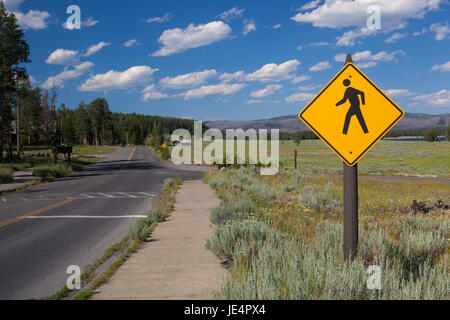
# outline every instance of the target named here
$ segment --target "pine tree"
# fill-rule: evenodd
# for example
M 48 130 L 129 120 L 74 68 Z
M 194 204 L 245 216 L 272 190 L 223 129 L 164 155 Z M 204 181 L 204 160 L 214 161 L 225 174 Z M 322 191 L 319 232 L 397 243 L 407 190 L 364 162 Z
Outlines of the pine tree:
M 302 139 L 303 133 L 301 132 L 296 132 L 295 137 L 295 143 L 298 145 L 300 145 Z
M 438 129 L 433 127 L 426 130 L 424 134 L 424 139 L 429 142 L 434 142 L 438 141 Z
M 94 127 L 94 133 L 95 145 L 102 145 L 105 137 L 105 133 L 109 125 L 110 117 L 110 113 L 108 103 L 104 98 L 98 98 L 91 102 L 88 108 L 92 123 Z
M 24 38 L 24 33 L 21 29 L 14 14 L 7 12 L 2 1 L 0 1 L 0 162 L 2 159 L 5 134 L 8 136 L 9 152 L 9 157 L 12 158 L 11 121 L 13 120 L 12 111 L 12 106 L 15 107 L 17 118 L 20 114 L 18 105 L 19 97 L 19 92 L 20 82 L 26 80 L 28 76 L 25 69 L 21 64 L 29 62 L 29 47 Z M 20 123 L 16 122 L 16 128 L 20 130 Z M 17 138 L 21 138 L 17 129 Z
M 29 145 L 34 144 L 40 144 L 40 136 L 41 114 L 42 111 L 41 106 L 41 93 L 40 88 L 32 89 L 28 80 L 21 88 L 20 101 L 21 106 L 20 111 L 21 127 L 23 128 L 22 132 L 22 136 L 26 138 L 24 142 Z

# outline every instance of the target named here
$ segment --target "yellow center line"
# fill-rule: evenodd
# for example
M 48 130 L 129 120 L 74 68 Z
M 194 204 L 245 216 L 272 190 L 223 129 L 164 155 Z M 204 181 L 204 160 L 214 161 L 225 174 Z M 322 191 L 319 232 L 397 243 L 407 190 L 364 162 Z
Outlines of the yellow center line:
M 54 204 L 49 206 L 29 213 L 7 221 L 5 222 L 0 223 L 0 228 L 22 220 L 27 218 L 28 217 L 38 215 L 42 213 L 46 212 L 58 207 L 62 206 L 75 200 L 75 198 L 70 198 L 63 201 Z
M 134 153 L 136 149 L 136 147 L 134 147 L 130 153 L 129 158 L 128 156 L 128 161 L 131 161 Z

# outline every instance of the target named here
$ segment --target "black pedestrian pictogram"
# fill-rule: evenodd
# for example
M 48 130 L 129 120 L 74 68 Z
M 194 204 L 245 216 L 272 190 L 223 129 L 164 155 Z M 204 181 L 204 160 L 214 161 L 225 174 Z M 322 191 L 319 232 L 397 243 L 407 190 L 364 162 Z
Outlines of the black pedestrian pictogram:
M 343 134 L 347 135 L 350 122 L 352 118 L 355 114 L 365 134 L 369 133 L 369 132 L 360 109 L 360 103 L 358 95 L 360 95 L 361 99 L 362 105 L 365 105 L 365 97 L 364 92 L 358 90 L 349 86 L 351 83 L 349 79 L 345 79 L 343 82 L 344 86 L 347 87 L 343 99 L 335 105 L 338 106 L 344 104 L 348 99 L 351 105 L 346 115 L 343 131 Z

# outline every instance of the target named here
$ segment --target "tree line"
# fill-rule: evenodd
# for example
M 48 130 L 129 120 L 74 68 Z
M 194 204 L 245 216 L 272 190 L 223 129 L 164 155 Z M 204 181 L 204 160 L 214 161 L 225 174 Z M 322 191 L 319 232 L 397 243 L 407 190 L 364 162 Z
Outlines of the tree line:
M 280 135 L 280 140 L 296 140 L 294 141 L 308 140 L 319 139 L 315 134 L 314 132 L 310 131 L 300 131 L 296 132 L 280 132 L 279 137 Z
M 151 139 L 153 145 L 160 145 L 164 142 L 168 141 L 170 135 L 175 129 L 184 128 L 192 132 L 194 128 L 194 121 L 177 118 L 146 115 L 142 115 L 134 113 L 128 114 L 112 112 L 109 109 L 108 102 L 103 98 L 98 98 L 87 104 L 81 102 L 77 109 L 67 109 L 63 103 L 56 111 L 56 127 L 58 143 L 68 143 L 80 145 L 126 145 L 131 144 L 135 145 L 144 144 L 147 138 Z M 29 143 L 38 145 L 38 141 Z M 46 142 L 48 145 L 52 142 Z
M 56 107 L 57 96 L 54 89 L 50 90 L 37 88 L 24 90 L 19 115 L 21 125 L 20 136 L 23 145 L 55 145 L 64 144 L 87 145 L 111 145 L 144 144 L 146 138 L 151 137 L 154 144 L 161 144 L 167 140 L 169 135 L 177 128 L 184 128 L 193 133 L 194 120 L 158 116 L 144 115 L 134 113 L 128 114 L 111 112 L 107 100 L 99 97 L 88 104 L 81 102 L 76 109 L 67 108 L 64 103 Z
M 444 136 L 448 142 L 450 139 L 450 126 L 445 127 L 434 127 L 430 128 L 410 129 L 398 129 L 390 130 L 385 136 L 386 138 L 409 137 L 423 137 L 427 141 L 437 141 L 439 136 Z M 302 140 L 319 139 L 312 131 L 300 131 L 298 132 L 280 132 L 280 140 L 292 140 L 300 142 Z
M 396 129 L 389 131 L 386 135 L 386 137 L 397 137 L 408 136 L 425 137 L 429 131 L 437 132 L 435 133 L 440 136 L 445 136 L 449 127 L 435 127 L 433 128 L 429 128 L 409 129 Z

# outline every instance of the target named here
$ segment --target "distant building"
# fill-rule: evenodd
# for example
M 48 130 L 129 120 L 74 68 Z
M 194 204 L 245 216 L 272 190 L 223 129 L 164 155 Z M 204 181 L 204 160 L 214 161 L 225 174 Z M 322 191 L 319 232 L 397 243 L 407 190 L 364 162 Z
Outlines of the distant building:
M 181 144 L 181 146 L 191 146 L 191 141 L 189 140 L 182 140 L 180 141 L 175 141 L 174 144 L 175 145 Z

